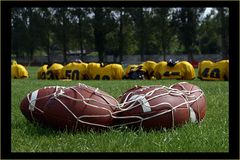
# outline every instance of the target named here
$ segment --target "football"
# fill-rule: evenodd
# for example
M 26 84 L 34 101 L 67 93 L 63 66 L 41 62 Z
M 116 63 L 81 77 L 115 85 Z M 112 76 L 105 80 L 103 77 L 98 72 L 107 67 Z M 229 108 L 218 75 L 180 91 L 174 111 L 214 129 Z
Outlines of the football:
M 29 121 L 33 122 L 44 123 L 44 106 L 45 106 L 49 103 L 50 99 L 62 89 L 65 87 L 55 86 L 49 86 L 47 87 L 41 88 L 34 91 L 28 94 L 27 95 L 21 102 L 20 107 L 20 109 L 22 113 Z
M 199 122 L 205 117 L 206 111 L 206 99 L 204 93 L 198 86 L 191 84 L 187 82 L 181 82 L 179 83 L 173 84 L 173 85 L 169 87 L 172 88 L 177 89 L 181 91 L 185 94 L 186 98 L 189 103 L 191 111 L 190 116 L 192 122 Z
M 44 106 L 43 111 L 44 109 L 44 116 L 48 126 L 58 129 L 82 130 L 87 129 L 101 129 L 110 127 L 112 124 L 112 113 L 115 109 L 118 104 L 117 100 L 111 96 L 97 88 L 94 88 L 83 84 L 79 84 L 79 85 L 66 88 L 57 93 L 55 97 L 50 100 L 48 104 Z
M 182 92 L 163 86 L 136 86 L 128 90 L 121 96 L 120 101 L 120 109 L 114 113 L 115 117 L 115 124 L 118 125 L 118 124 L 130 126 L 141 126 L 147 129 L 153 129 L 170 128 L 181 125 L 185 123 L 189 120 L 189 106 Z
M 97 88 L 95 88 L 82 84 L 78 84 L 80 85 L 69 87 L 63 87 L 55 86 L 45 87 L 34 91 L 30 93 L 23 99 L 21 103 L 20 108 L 23 114 L 29 121 L 33 122 L 38 122 L 47 126 L 58 129 L 63 129 L 70 128 L 68 129 L 93 128 L 104 128 L 108 127 L 112 125 L 112 113 L 116 108 L 118 101 L 111 96 Z

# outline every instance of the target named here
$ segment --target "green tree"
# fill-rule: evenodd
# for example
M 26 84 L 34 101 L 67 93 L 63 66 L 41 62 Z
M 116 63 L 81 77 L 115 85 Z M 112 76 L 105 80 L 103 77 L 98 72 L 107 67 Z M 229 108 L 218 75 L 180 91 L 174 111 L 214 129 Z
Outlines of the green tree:
M 166 54 L 168 54 L 170 49 L 171 42 L 175 33 L 171 24 L 171 18 L 170 20 L 171 14 L 171 9 L 169 8 L 154 8 L 154 23 L 155 21 L 154 26 L 156 31 L 155 31 L 157 38 L 158 43 L 157 44 L 162 47 L 163 54 L 164 56 L 164 60 L 166 60 Z
M 228 58 L 229 46 L 229 10 L 228 8 L 220 7 L 222 8 L 217 8 L 218 13 L 217 15 L 217 19 L 219 23 L 218 22 L 219 26 L 219 33 L 221 37 L 221 41 L 222 55 L 223 59 L 224 59 Z
M 48 59 L 48 63 L 51 63 L 50 56 L 50 49 L 52 45 L 53 41 L 53 22 L 52 24 L 53 18 L 53 9 L 51 8 L 39 8 L 38 11 L 41 16 L 41 22 L 39 26 L 40 27 L 42 32 L 41 33 L 41 45 L 45 52 L 46 52 Z
M 127 8 L 125 7 L 121 7 L 119 8 L 112 8 L 112 12 L 115 20 L 115 24 L 113 30 L 108 34 L 107 35 L 107 44 L 106 48 L 110 49 L 114 55 L 114 62 L 117 62 L 117 58 L 119 57 L 119 62 L 120 64 L 123 60 L 123 56 L 127 54 L 130 54 L 135 53 L 137 47 L 136 44 L 136 40 L 134 36 L 134 23 L 133 23 Z
M 61 46 L 63 52 L 64 62 L 63 62 L 64 64 L 67 63 L 67 52 L 69 48 L 68 47 L 70 39 L 69 37 L 70 33 L 70 13 L 68 9 L 69 8 L 54 8 L 55 15 L 54 13 L 53 17 L 54 15 L 54 32 L 57 40 Z
M 86 49 L 86 43 L 87 35 L 91 34 L 90 29 L 89 23 L 89 19 L 88 15 L 90 12 L 89 8 L 83 8 L 77 7 L 75 8 L 71 8 L 72 22 L 74 26 L 72 34 L 73 34 L 73 38 L 77 41 L 77 49 L 79 49 L 81 53 L 80 54 L 80 59 L 83 60 L 84 60 L 84 56 L 83 55 L 84 49 Z
M 203 8 L 189 8 L 186 7 L 182 8 L 177 8 L 173 14 L 173 18 L 180 42 L 181 43 L 184 45 L 186 53 L 187 51 L 188 53 L 188 60 L 191 61 L 193 60 L 193 54 L 196 53 L 198 45 L 198 40 L 197 42 L 198 36 L 198 30 L 200 17 L 202 13 L 203 13 L 205 9 Z
M 199 42 L 200 49 L 202 53 L 206 53 L 210 54 L 219 53 L 221 50 L 221 46 L 219 42 L 220 42 L 220 36 L 218 32 L 219 25 L 218 22 L 216 18 L 216 13 L 214 9 L 212 9 L 211 13 L 206 16 L 202 21 L 200 26 L 199 33 L 200 37 Z
M 126 17 L 125 8 L 121 7 L 119 10 L 119 31 L 118 35 L 119 43 L 118 51 L 120 59 L 120 62 L 122 62 L 123 58 L 124 46 L 125 42 L 124 35 L 124 27 L 126 23 L 125 20 L 126 22 L 125 18 L 126 20 L 125 15 Z
M 104 62 L 104 56 L 106 48 L 105 49 L 106 40 L 106 36 L 109 32 L 113 31 L 115 25 L 116 25 L 113 13 L 112 12 L 111 8 L 102 8 L 98 7 L 96 8 L 92 8 L 92 12 L 94 13 L 93 22 L 94 34 L 95 42 L 95 46 L 96 50 L 98 53 L 100 62 Z
M 156 28 L 154 22 L 154 13 L 152 8 L 144 8 L 144 20 L 145 26 L 144 30 L 145 38 L 145 50 L 144 54 L 146 55 L 156 53 L 158 53 L 159 47 L 157 43 L 156 30 Z
M 147 35 L 146 33 L 147 29 L 145 19 L 145 12 L 144 8 L 140 7 L 141 8 L 129 8 L 128 11 L 129 12 L 131 16 L 133 21 L 134 21 L 136 32 L 136 38 L 138 41 L 138 46 L 139 52 L 141 56 L 141 61 L 144 61 L 144 54 L 146 51 Z
M 25 42 L 24 47 L 26 49 L 23 49 L 27 52 L 28 58 L 28 62 L 31 63 L 35 50 L 39 48 L 39 41 L 41 41 L 42 31 L 41 24 L 42 26 L 40 15 L 36 12 L 36 8 L 32 8 L 28 7 L 30 8 L 21 8 L 21 17 L 23 22 L 25 26 L 25 33 L 23 38 Z
M 16 59 L 18 59 L 22 54 L 22 53 L 26 51 L 27 44 L 25 40 L 24 40 L 27 34 L 27 29 L 25 24 L 23 20 L 21 15 L 22 9 L 18 8 L 13 8 L 12 11 L 11 24 L 12 40 L 11 38 L 12 46 L 12 52 L 16 55 Z

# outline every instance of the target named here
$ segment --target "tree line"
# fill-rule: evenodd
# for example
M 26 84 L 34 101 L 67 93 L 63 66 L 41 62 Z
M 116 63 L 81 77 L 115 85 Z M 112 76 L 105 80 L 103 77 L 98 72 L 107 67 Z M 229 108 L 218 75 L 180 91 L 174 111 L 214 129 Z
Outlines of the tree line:
M 34 55 L 40 51 L 48 56 L 48 60 L 50 63 L 50 55 L 56 48 L 60 49 L 64 59 L 63 63 L 67 63 L 67 52 L 70 50 L 79 50 L 83 53 L 84 50 L 97 52 L 100 62 L 105 62 L 104 58 L 106 54 L 110 54 L 114 55 L 114 61 L 122 61 L 124 55 L 135 54 L 140 54 L 143 61 L 145 54 L 156 54 L 163 55 L 165 60 L 167 54 L 178 54 L 183 53 L 188 54 L 188 61 L 194 60 L 194 54 L 222 54 L 223 58 L 227 58 L 229 50 L 229 8 L 211 8 L 210 12 L 206 15 L 206 8 L 192 8 L 188 7 L 184 8 L 132 7 L 121 7 L 117 8 L 107 7 L 90 7 L 40 8 L 24 7 L 26 8 L 12 8 L 11 19 L 11 30 L 12 34 L 11 39 L 12 46 L 11 50 L 17 57 L 22 56 L 28 57 L 30 63 Z M 81 58 L 84 62 L 84 55 L 80 53 Z

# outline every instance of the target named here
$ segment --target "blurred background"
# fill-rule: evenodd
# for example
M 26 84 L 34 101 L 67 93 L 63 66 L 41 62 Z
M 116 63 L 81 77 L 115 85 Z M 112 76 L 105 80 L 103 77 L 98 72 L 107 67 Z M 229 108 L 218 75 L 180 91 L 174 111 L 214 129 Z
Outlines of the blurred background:
M 17 8 L 12 8 L 11 15 L 11 57 L 18 62 L 26 65 L 39 66 L 48 63 L 58 62 L 64 64 L 77 59 L 88 62 L 120 63 L 124 66 L 135 63 L 136 64 L 149 60 L 158 61 L 171 59 L 176 60 L 186 60 L 190 62 L 195 66 L 199 61 L 206 60 L 218 61 L 222 59 L 228 59 L 229 51 L 229 8 L 189 8 L 191 7 L 182 8 L 132 7 L 122 7 L 118 8 L 106 7 L 88 7 L 76 8 L 78 7 L 52 8 L 19 7 Z

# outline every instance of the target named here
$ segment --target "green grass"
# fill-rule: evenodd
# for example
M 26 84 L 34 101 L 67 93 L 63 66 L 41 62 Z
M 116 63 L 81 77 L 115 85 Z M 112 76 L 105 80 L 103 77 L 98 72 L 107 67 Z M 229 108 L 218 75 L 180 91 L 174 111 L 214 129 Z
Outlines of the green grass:
M 229 98 L 228 82 L 224 81 L 215 82 L 209 81 L 203 81 L 196 79 L 188 82 L 198 85 L 205 93 L 207 101 L 207 110 L 205 119 L 199 124 L 193 124 L 189 123 L 181 127 L 174 129 L 158 131 L 145 131 L 141 129 L 135 131 L 128 129 L 114 129 L 106 131 L 100 133 L 91 131 L 87 132 L 78 132 L 74 133 L 65 131 L 58 131 L 47 128 L 42 128 L 27 121 L 25 117 L 22 114 L 19 107 L 21 100 L 30 92 L 34 90 L 45 86 L 52 85 L 70 86 L 75 85 L 80 82 L 103 90 L 115 97 L 117 97 L 129 88 L 135 85 L 150 85 L 159 84 L 169 86 L 172 84 L 181 81 L 175 80 L 157 80 L 135 81 L 124 80 L 120 81 L 100 81 L 96 80 L 82 81 L 68 81 L 46 80 L 36 80 L 36 74 L 38 67 L 29 67 L 30 79 L 14 79 L 11 83 L 12 87 L 11 126 L 11 148 L 12 152 L 228 152 L 229 148 L 228 112 L 229 106 L 228 96 Z

